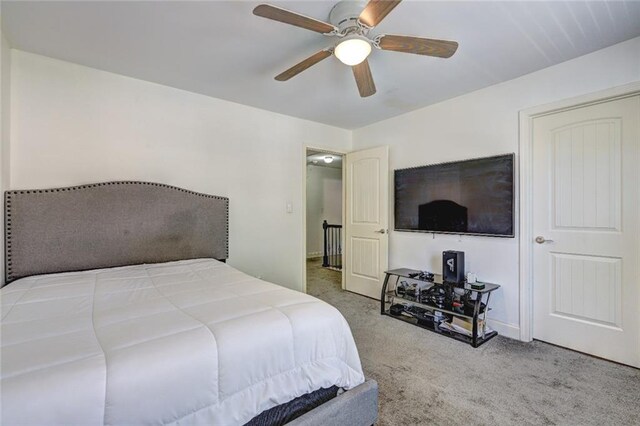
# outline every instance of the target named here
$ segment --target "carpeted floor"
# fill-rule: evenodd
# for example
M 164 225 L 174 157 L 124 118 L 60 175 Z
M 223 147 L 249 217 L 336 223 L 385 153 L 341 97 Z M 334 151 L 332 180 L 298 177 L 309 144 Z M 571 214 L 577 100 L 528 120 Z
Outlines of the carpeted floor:
M 318 260 L 308 262 L 308 292 L 338 308 L 350 324 L 361 358 L 365 374 L 379 382 L 379 425 L 640 425 L 640 370 L 623 366 L 540 342 L 524 343 L 499 336 L 477 349 L 408 324 L 380 315 L 378 301 L 340 290 L 340 272 L 323 269 Z

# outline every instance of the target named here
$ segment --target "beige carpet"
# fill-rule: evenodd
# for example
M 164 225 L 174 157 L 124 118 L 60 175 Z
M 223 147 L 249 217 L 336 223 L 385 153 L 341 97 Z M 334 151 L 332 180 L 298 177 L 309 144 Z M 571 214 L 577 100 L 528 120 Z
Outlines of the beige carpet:
M 340 272 L 323 269 L 318 260 L 308 262 L 308 292 L 338 308 L 350 324 L 362 361 L 365 374 L 379 382 L 379 425 L 640 425 L 640 370 L 623 366 L 540 342 L 524 343 L 498 336 L 478 349 L 379 314 L 379 302 L 340 289 Z

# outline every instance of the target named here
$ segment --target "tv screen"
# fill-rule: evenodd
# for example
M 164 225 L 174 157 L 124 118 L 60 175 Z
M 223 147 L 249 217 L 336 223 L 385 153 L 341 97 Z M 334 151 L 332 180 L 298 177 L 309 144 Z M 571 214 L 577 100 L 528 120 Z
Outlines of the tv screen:
M 395 230 L 440 233 L 468 234 L 510 237 L 514 237 L 514 154 L 504 155 L 397 170 L 394 171 L 395 199 Z

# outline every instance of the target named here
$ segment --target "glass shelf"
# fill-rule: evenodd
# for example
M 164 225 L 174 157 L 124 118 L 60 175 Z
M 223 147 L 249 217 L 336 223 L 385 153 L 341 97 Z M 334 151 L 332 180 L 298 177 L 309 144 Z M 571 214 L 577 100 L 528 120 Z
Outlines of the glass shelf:
M 445 284 L 440 274 L 434 274 L 434 280 L 432 281 L 421 279 L 414 275 L 414 274 L 422 272 L 421 271 L 405 268 L 392 269 L 394 270 L 385 271 L 386 274 L 418 281 L 431 283 L 440 285 Z M 486 286 L 482 289 L 475 289 L 471 287 L 471 285 L 466 282 L 462 284 L 447 283 L 458 288 L 462 288 L 466 290 L 481 293 L 488 293 L 498 289 L 500 285 L 491 283 L 481 282 L 477 282 Z
M 491 331 L 478 335 L 476 339 L 475 346 L 474 345 L 473 337 L 468 335 L 451 330 L 441 328 L 437 323 L 429 324 L 420 321 L 418 318 L 401 315 L 394 315 L 385 311 L 384 315 L 419 327 L 457 340 L 476 347 L 481 345 L 497 335 L 496 331 Z
M 473 315 L 468 315 L 464 314 L 454 311 L 442 308 L 432 305 L 404 298 L 404 297 L 396 295 L 395 293 L 387 293 L 387 297 L 391 298 L 391 300 L 385 302 L 390 304 L 406 302 L 418 307 L 428 310 L 432 310 L 441 312 L 456 316 L 465 318 L 473 320 Z M 491 308 L 485 308 L 485 310 L 481 310 L 478 315 L 483 315 L 486 311 L 491 311 Z M 393 301 L 398 300 L 398 302 Z
M 497 332 L 486 328 L 486 313 L 490 311 L 489 305 L 490 293 L 501 287 L 497 284 L 489 283 L 484 283 L 484 289 L 472 289 L 470 284 L 466 283 L 457 284 L 443 281 L 441 275 L 435 273 L 432 280 L 419 278 L 420 271 L 407 268 L 400 268 L 386 271 L 381 296 L 381 314 L 394 318 L 469 344 L 473 347 L 477 347 L 496 336 Z M 471 302 L 473 307 L 473 314 L 469 315 L 455 311 L 449 302 L 447 308 L 440 308 L 434 304 L 421 302 L 416 297 L 399 295 L 397 289 L 401 278 L 429 284 L 415 289 L 417 295 L 436 286 L 444 289 L 438 293 L 452 301 L 454 292 L 463 297 L 458 289 L 464 290 L 464 298 L 463 302 L 469 311 L 467 303 Z M 470 321 L 472 325 L 471 335 L 451 328 L 442 327 L 443 322 L 450 323 L 452 319 L 436 315 L 437 312 Z M 405 306 L 397 312 L 391 313 L 391 306 L 399 304 Z M 395 277 L 395 282 L 390 282 L 390 277 Z

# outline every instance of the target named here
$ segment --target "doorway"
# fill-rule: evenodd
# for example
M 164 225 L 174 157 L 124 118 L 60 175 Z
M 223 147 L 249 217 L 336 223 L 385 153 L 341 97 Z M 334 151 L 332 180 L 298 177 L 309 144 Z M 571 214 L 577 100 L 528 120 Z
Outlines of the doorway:
M 328 287 L 338 291 L 345 290 L 376 299 L 380 298 L 384 273 L 388 265 L 389 173 L 389 146 L 380 146 L 359 151 L 344 153 L 309 147 L 304 148 L 305 180 L 303 195 L 305 207 L 303 270 L 303 292 L 319 295 L 317 291 L 310 291 L 309 273 L 313 267 L 314 279 L 321 275 L 317 281 L 329 279 Z M 331 182 L 318 183 L 319 177 L 328 175 Z M 328 172 L 319 168 L 328 166 L 340 171 Z M 324 207 L 328 197 L 332 198 L 331 207 Z M 340 200 L 340 217 L 336 208 L 338 195 Z M 342 180 L 336 182 L 338 175 Z M 322 201 L 318 201 L 318 192 Z
M 531 337 L 537 339 L 640 368 L 640 220 L 640 174 L 638 164 L 640 157 L 640 94 L 636 92 L 581 103 L 528 116 L 530 172 L 523 175 L 530 192 L 523 191 L 524 213 L 531 218 L 523 227 L 524 254 L 529 253 L 530 267 Z
M 306 251 L 306 287 L 314 293 L 322 291 L 318 286 L 331 286 L 341 290 L 342 283 L 343 249 L 344 245 L 343 232 L 344 187 L 343 182 L 343 154 L 319 149 L 307 148 L 306 153 L 306 239 L 305 243 Z

